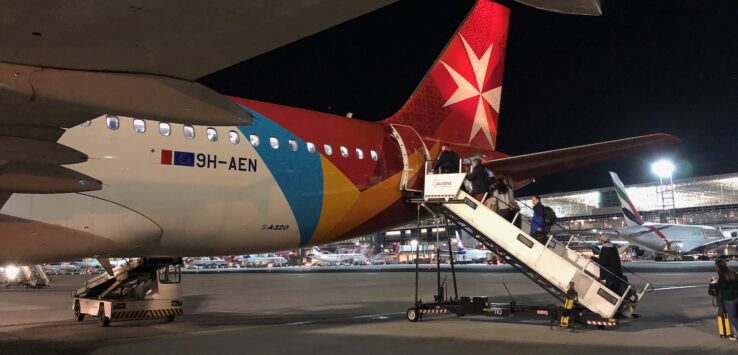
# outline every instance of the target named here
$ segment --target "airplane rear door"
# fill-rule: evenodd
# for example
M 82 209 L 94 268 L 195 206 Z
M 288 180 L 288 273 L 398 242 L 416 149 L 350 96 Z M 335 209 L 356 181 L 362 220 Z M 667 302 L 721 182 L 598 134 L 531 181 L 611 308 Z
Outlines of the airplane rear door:
M 403 164 L 403 171 L 401 180 L 400 189 L 404 191 L 413 191 L 422 192 L 424 181 L 424 170 L 425 162 L 430 160 L 428 149 L 420 136 L 412 127 L 403 125 L 391 124 L 392 134 L 397 141 L 401 149 Z

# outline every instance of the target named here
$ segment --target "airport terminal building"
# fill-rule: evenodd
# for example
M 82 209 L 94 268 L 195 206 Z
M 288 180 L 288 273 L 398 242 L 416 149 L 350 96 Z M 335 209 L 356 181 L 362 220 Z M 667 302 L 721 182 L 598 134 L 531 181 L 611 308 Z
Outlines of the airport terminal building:
M 727 174 L 674 180 L 672 185 L 657 182 L 626 186 L 627 193 L 646 222 L 669 222 L 681 224 L 695 224 L 715 226 L 725 231 L 738 231 L 738 173 Z M 557 222 L 561 227 L 572 230 L 613 229 L 625 227 L 619 200 L 614 189 L 611 185 L 605 188 L 541 195 L 542 202 L 553 209 L 558 216 Z M 359 239 L 362 245 L 371 245 L 378 249 L 385 249 L 409 244 L 413 240 L 424 242 L 435 242 L 438 237 L 445 242 L 446 226 L 438 220 L 429 219 L 422 222 L 420 231 L 414 223 L 388 231 L 365 236 Z M 530 197 L 524 196 L 518 198 L 521 204 L 529 204 Z M 448 229 L 453 237 L 456 228 L 451 224 Z M 531 213 L 525 207 L 523 213 Z
M 675 180 L 672 185 L 665 181 L 663 185 L 658 182 L 627 186 L 626 190 L 631 200 L 646 222 L 670 222 L 680 224 L 691 224 L 708 225 L 727 230 L 738 228 L 738 173 Z M 599 228 L 612 229 L 625 226 L 618 197 L 613 186 L 605 188 L 545 195 L 541 196 L 543 203 L 553 209 L 557 213 L 559 223 L 566 228 L 574 230 L 595 229 Z M 521 197 L 520 200 L 528 203 L 530 197 Z

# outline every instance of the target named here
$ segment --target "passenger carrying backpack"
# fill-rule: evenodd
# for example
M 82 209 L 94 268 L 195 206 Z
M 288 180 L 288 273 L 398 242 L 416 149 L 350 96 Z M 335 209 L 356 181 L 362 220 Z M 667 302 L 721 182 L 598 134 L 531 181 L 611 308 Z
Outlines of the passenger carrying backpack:
M 544 222 L 546 226 L 551 227 L 556 221 L 557 217 L 553 209 L 548 206 L 544 206 L 544 212 L 543 216 L 544 218 Z

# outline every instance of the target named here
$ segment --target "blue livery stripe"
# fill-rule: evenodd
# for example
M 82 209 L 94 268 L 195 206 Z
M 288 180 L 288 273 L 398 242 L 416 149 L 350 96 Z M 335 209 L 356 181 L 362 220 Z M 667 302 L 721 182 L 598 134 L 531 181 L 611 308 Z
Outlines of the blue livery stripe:
M 319 153 L 309 153 L 306 148 L 306 143 L 290 131 L 259 113 L 243 106 L 254 118 L 252 126 L 239 126 L 239 129 L 247 139 L 251 133 L 260 137 L 261 144 L 254 148 L 269 169 L 290 206 L 299 228 L 301 246 L 307 244 L 317 228 L 320 218 L 322 207 L 324 187 L 322 165 Z M 269 137 L 276 137 L 280 142 L 279 149 L 273 149 L 269 143 Z M 298 150 L 293 152 L 289 149 L 288 139 L 294 139 L 298 145 Z

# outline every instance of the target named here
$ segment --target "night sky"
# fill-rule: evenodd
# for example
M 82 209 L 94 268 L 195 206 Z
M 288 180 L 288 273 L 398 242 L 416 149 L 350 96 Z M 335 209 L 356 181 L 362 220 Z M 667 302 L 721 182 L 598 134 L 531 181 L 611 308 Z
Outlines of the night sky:
M 518 194 L 547 193 L 611 186 L 607 170 L 617 171 L 626 184 L 654 181 L 649 166 L 657 157 L 669 157 L 678 162 L 675 178 L 738 172 L 738 0 L 699 0 L 604 0 L 602 17 L 567 16 L 545 12 L 507 1 L 500 2 L 511 8 L 511 13 L 497 150 L 515 155 L 659 132 L 670 133 L 684 140 L 678 149 L 665 154 L 633 156 L 541 178 Z M 450 38 L 472 4 L 469 0 L 439 1 L 406 0 L 239 64 L 199 80 L 204 84 L 226 94 L 343 115 L 352 111 L 355 118 L 374 121 L 384 118 L 399 109 L 418 84 Z

